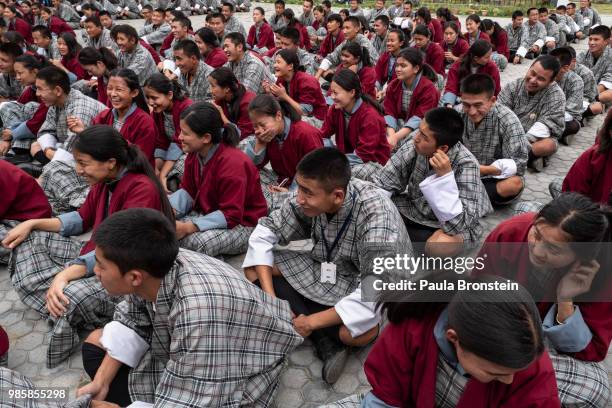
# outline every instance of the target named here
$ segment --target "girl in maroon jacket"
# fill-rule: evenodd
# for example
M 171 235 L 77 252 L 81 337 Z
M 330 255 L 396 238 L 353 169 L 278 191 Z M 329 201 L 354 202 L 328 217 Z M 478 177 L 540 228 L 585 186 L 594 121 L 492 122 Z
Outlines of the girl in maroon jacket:
M 322 136 L 326 145 L 331 144 L 330 137 L 335 134 L 335 142 L 338 149 L 347 155 L 351 164 L 354 176 L 368 181 L 375 171 L 385 165 L 391 154 L 391 150 L 386 135 L 386 127 L 382 108 L 368 95 L 362 92 L 361 85 L 358 75 L 354 71 L 347 69 L 341 69 L 334 76 L 330 87 L 333 104 L 328 111 L 322 129 Z
M 462 35 L 459 26 L 454 22 L 449 22 L 445 24 L 444 31 L 444 40 L 441 45 L 444 51 L 445 61 L 447 67 L 461 58 L 469 50 L 469 46 L 466 40 L 462 38 Z
M 164 74 L 156 73 L 146 80 L 143 88 L 149 105 L 151 109 L 151 115 L 155 123 L 157 138 L 154 151 L 156 172 L 163 186 L 167 190 L 171 187 L 177 186 L 176 182 L 182 178 L 183 172 L 184 155 L 179 141 L 180 127 L 180 114 L 194 102 L 185 96 L 184 91 L 177 82 L 169 79 Z M 173 186 L 168 186 L 168 180 L 173 180 Z
M 24 88 L 17 101 L 7 102 L 0 111 L 0 116 L 3 125 L 2 136 L 0 143 L 0 155 L 5 154 L 11 147 L 15 156 L 9 160 L 15 164 L 25 161 L 30 161 L 28 156 L 30 143 L 36 138 L 39 129 L 45 121 L 48 108 L 46 104 L 42 103 L 36 94 L 35 80 L 39 70 L 49 65 L 48 61 L 44 57 L 37 55 L 25 54 L 16 58 L 13 68 L 15 72 L 15 77 Z
M 489 35 L 485 32 L 481 31 L 480 28 L 481 20 L 479 16 L 475 14 L 470 14 L 466 19 L 466 28 L 467 32 L 464 37 L 465 37 L 470 45 L 471 45 L 476 41 L 480 39 L 485 40 L 491 42 Z
M 255 7 L 253 11 L 253 19 L 254 23 L 250 28 L 247 39 L 247 44 L 248 48 L 260 54 L 264 54 L 275 46 L 274 33 L 272 29 L 266 20 L 263 8 L 259 7 Z
M 384 97 L 383 87 L 397 77 L 395 66 L 400 52 L 406 45 L 405 33 L 399 29 L 390 29 L 387 38 L 387 50 L 379 58 L 375 66 L 376 78 L 376 86 L 379 92 L 377 94 L 377 99 L 380 100 Z
M 185 170 L 180 189 L 171 196 L 171 203 L 177 215 L 176 231 L 182 247 L 207 254 L 211 256 L 240 254 L 246 252 L 249 237 L 260 217 L 266 216 L 268 212 L 266 202 L 261 190 L 258 170 L 247 155 L 235 147 L 239 139 L 236 126 L 230 123 L 224 124 L 217 106 L 207 102 L 200 102 L 191 106 L 182 113 L 180 124 L 181 128 L 180 139 L 184 149 L 188 154 L 185 164 Z
M 480 30 L 486 33 L 490 38 L 493 48 L 493 53 L 492 58 L 501 71 L 503 71 L 507 65 L 510 53 L 508 42 L 508 34 L 498 23 L 486 18 L 480 25 Z
M 305 121 L 319 128 L 322 124 L 328 108 L 324 98 L 318 81 L 315 77 L 304 72 L 296 52 L 288 49 L 283 49 L 278 52 L 276 56 L 274 66 L 277 79 L 276 84 L 265 83 L 264 88 L 266 92 L 270 93 L 291 106 L 294 111 Z
M 439 44 L 430 40 L 431 36 L 430 30 L 425 25 L 417 25 L 413 32 L 414 45 L 425 54 L 425 63 L 432 67 L 433 70 L 443 78 L 445 77 L 445 55 L 443 50 Z
M 484 40 L 478 40 L 471 45 L 467 53 L 450 67 L 447 80 L 442 98 L 443 106 L 452 107 L 457 104 L 457 100 L 460 96 L 460 88 L 461 80 L 472 73 L 481 73 L 491 76 L 495 84 L 495 96 L 497 96 L 501 90 L 499 69 L 495 63 L 491 60 L 492 50 L 492 44 Z
M 249 113 L 255 129 L 255 137 L 249 139 L 245 147 L 246 154 L 250 157 L 261 172 L 265 172 L 265 167 L 269 162 L 276 178 L 262 178 L 262 189 L 270 210 L 277 209 L 288 195 L 283 193 L 296 190 L 297 185 L 294 181 L 297 165 L 306 154 L 323 146 L 320 130 L 301 120 L 300 117 L 288 103 L 277 101 L 272 95 L 259 95 L 249 104 Z
M 48 7 L 43 7 L 40 12 L 40 16 L 42 21 L 42 24 L 47 26 L 51 32 L 58 36 L 65 32 L 71 33 L 74 35 L 74 31 L 67 22 L 62 19 L 58 17 L 53 15 L 52 11 Z
M 396 69 L 398 77 L 388 85 L 384 102 L 385 118 L 387 125 L 387 137 L 390 145 L 394 147 L 403 139 L 419 127 L 420 122 L 428 111 L 438 106 L 439 100 L 439 92 L 430 78 L 435 78 L 435 73 L 423 60 L 422 53 L 414 48 L 404 49 L 399 55 L 396 64 Z M 405 94 L 409 95 L 406 99 Z
M 90 89 L 90 94 L 96 95 L 98 100 L 111 108 L 111 103 L 108 98 L 106 89 L 111 72 L 117 67 L 118 63 L 117 59 L 113 52 L 107 48 L 103 47 L 97 49 L 93 47 L 85 47 L 79 54 L 78 58 L 79 62 L 83 68 L 93 78 L 88 81 L 86 86 Z
M 107 88 L 107 95 L 112 107 L 103 111 L 92 120 L 91 125 L 102 124 L 114 127 L 131 144 L 137 145 L 153 166 L 155 165 L 154 152 L 157 137 L 155 123 L 149 112 L 148 106 L 139 84 L 138 76 L 131 69 L 116 69 L 111 73 Z M 73 123 L 69 123 L 70 130 L 77 134 L 84 130 L 83 122 L 77 118 Z
M 213 31 L 209 27 L 204 27 L 195 32 L 194 40 L 198 46 L 205 63 L 214 68 L 222 67 L 227 61 L 227 56 L 219 46 L 219 40 Z
M 7 31 L 15 31 L 22 35 L 25 40 L 28 44 L 32 44 L 32 40 L 31 25 L 26 21 L 18 16 L 18 10 L 13 6 L 6 6 L 4 10 L 4 17 L 8 22 L 7 27 Z
M 239 83 L 233 72 L 228 67 L 221 67 L 213 71 L 208 78 L 210 85 L 210 89 L 214 104 L 218 106 L 222 111 L 222 120 L 226 123 L 234 123 L 238 128 L 241 141 L 254 133 L 253 128 L 248 112 L 249 103 L 257 96 L 251 91 L 246 89 L 243 85 Z
M 63 33 L 58 36 L 57 45 L 59 52 L 62 57 L 60 61 L 54 60 L 50 60 L 54 65 L 66 71 L 72 83 L 82 79 L 89 80 L 90 77 L 82 66 L 78 60 L 78 55 L 82 47 L 78 43 L 74 34 L 68 33 Z
M 410 301 L 383 304 L 390 322 L 377 340 L 365 361 L 364 372 L 373 389 L 363 397 L 351 397 L 352 401 L 362 399 L 361 406 L 430 408 L 451 406 L 461 408 L 517 408 L 521 407 L 542 408 L 558 408 L 560 404 L 554 370 L 544 344 L 540 318 L 536 307 L 527 290 L 518 285 L 516 290 L 483 290 L 449 291 L 450 303 L 427 303 Z M 490 278 L 469 281 L 491 285 L 497 283 Z
M 357 73 L 361 84 L 361 88 L 363 93 L 372 97 L 372 98 L 376 98 L 376 72 L 370 61 L 370 57 L 367 48 L 361 46 L 356 42 L 349 42 L 344 45 L 341 51 L 341 58 L 340 69 L 345 68 Z
M 60 215 L 56 218 L 42 218 L 25 221 L 9 231 L 2 244 L 14 251 L 15 266 L 12 272 L 13 286 L 23 302 L 46 318 L 53 318 L 53 325 L 47 356 L 47 366 L 52 368 L 68 357 L 78 342 L 78 329 L 100 327 L 111 320 L 117 299 L 109 296 L 94 275 L 95 255 L 95 241 L 84 242 L 70 238 L 88 231 L 94 231 L 109 215 L 127 208 L 150 208 L 162 211 L 169 219 L 174 220 L 173 212 L 165 193 L 151 166 L 138 147 L 130 144 L 112 127 L 104 125 L 93 125 L 76 136 L 73 147 L 77 173 L 86 179 L 91 188 L 84 203 L 79 210 Z
M 611 213 L 609 208 L 603 208 L 578 193 L 564 193 L 535 213 L 524 213 L 501 223 L 489 234 L 478 256 L 484 259 L 484 270 L 474 270 L 472 274 L 488 273 L 515 280 L 528 287 L 537 302 L 557 379 L 561 401 L 564 406 L 605 406 L 609 394 L 607 370 L 602 362 L 607 355 L 612 337 L 612 304 L 609 297 L 612 292 L 612 281 L 609 276 L 611 258 L 609 245 Z

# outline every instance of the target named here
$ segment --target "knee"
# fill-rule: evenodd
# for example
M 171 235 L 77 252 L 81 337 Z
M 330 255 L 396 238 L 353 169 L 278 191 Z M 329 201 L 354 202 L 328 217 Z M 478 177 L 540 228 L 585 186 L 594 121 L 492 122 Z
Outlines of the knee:
M 102 345 L 100 341 L 101 337 L 103 333 L 103 329 L 99 328 L 92 331 L 87 337 L 84 341 L 84 342 L 95 345 L 96 346 L 102 348 Z
M 463 239 L 461 235 L 449 235 L 438 229 L 427 241 L 425 251 L 429 256 L 450 257 L 459 254 L 463 248 Z
M 257 280 L 258 279 L 257 274 L 254 267 L 247 267 L 243 270 L 246 278 L 251 282 L 253 282 Z
M 599 98 L 600 102 L 605 103 L 607 103 L 612 102 L 612 90 L 608 90 L 608 89 L 599 94 Z
M 524 184 L 522 178 L 517 176 L 514 176 L 507 179 L 502 183 L 498 183 L 498 194 L 504 197 L 509 197 L 514 196 L 518 194 L 523 190 Z

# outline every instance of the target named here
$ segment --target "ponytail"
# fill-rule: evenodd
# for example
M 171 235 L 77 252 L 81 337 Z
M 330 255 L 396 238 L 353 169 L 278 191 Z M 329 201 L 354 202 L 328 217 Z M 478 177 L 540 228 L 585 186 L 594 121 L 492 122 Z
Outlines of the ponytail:
M 301 120 L 301 116 L 287 102 L 279 100 L 271 95 L 265 94 L 260 94 L 251 101 L 248 108 L 249 112 L 252 112 L 261 115 L 273 117 L 280 111 L 282 115 L 289 118 L 292 123 Z
M 133 101 L 139 108 L 148 113 L 149 112 L 149 108 L 142 90 L 140 86 L 138 77 L 135 72 L 130 69 L 124 68 L 120 68 L 112 71 L 109 77 L 118 77 L 123 79 L 128 87 L 131 91 L 138 90 L 138 94 L 136 96 Z
M 173 101 L 182 101 L 186 99 L 185 89 L 175 80 L 171 80 L 167 78 L 164 74 L 160 73 L 154 73 L 145 81 L 144 86 L 150 88 L 159 93 L 167 95 L 171 92 L 173 93 Z
M 105 47 L 97 49 L 93 47 L 84 47 L 80 52 L 78 56 L 78 60 L 81 65 L 95 65 L 99 62 L 102 62 L 106 67 L 107 71 L 111 71 L 117 68 L 118 64 L 117 58 L 112 51 Z
M 214 105 L 208 102 L 198 102 L 191 105 L 181 113 L 180 118 L 198 137 L 202 137 L 206 134 L 211 134 L 211 144 L 223 143 L 234 148 L 237 145 L 240 139 L 238 131 L 235 125 L 231 124 L 224 125 L 218 110 Z
M 361 83 L 358 75 L 350 69 L 341 69 L 333 76 L 332 81 L 348 92 L 355 91 L 355 99 L 360 98 L 375 108 L 380 114 L 384 116 L 384 111 L 380 104 L 374 100 L 371 96 L 362 92 Z
M 228 105 L 229 118 L 230 122 L 237 123 L 240 112 L 240 103 L 243 97 L 246 92 L 246 88 L 240 83 L 231 69 L 227 67 L 219 67 L 211 72 L 210 76 L 217 82 L 218 86 L 229 89 L 232 94 L 232 99 Z

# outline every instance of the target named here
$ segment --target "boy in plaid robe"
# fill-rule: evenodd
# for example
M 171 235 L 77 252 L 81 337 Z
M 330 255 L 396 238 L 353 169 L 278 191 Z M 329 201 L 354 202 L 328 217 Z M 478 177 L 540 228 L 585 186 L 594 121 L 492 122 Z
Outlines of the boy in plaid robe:
M 189 98 L 195 102 L 205 101 L 210 99 L 208 76 L 214 69 L 203 61 L 198 46 L 191 40 L 181 40 L 173 47 L 173 52 L 175 63 L 180 72 L 178 79 L 179 84 L 186 90 Z
M 406 225 L 412 242 L 425 243 L 425 251 L 432 256 L 452 256 L 474 245 L 483 233 L 479 219 L 493 210 L 481 179 L 479 162 L 461 142 L 464 128 L 461 116 L 451 108 L 436 108 L 428 112 L 420 123 L 418 131 L 412 139 L 405 139 L 383 168 L 375 177 L 375 184 L 392 194 L 393 201 L 398 208 Z
M 399 213 L 387 196 L 373 185 L 351 177 L 350 166 L 347 157 L 335 148 L 325 147 L 308 153 L 299 163 L 295 179 L 298 186 L 297 194 L 287 200 L 267 217 L 261 218 L 249 241 L 249 248 L 243 264 L 247 278 L 256 283 L 267 293 L 288 300 L 295 315 L 293 323 L 298 333 L 313 340 L 317 354 L 323 361 L 322 378 L 332 385 L 341 374 L 348 355 L 347 346 L 365 346 L 377 336 L 380 319 L 374 304 L 362 298 L 371 288 L 372 268 L 375 258 L 394 257 L 398 254 L 412 255 L 412 247 Z M 273 248 L 275 244 L 286 245 L 293 240 L 312 239 L 313 249 L 308 253 Z
M 565 113 L 565 129 L 559 140 L 564 144 L 569 146 L 575 134 L 580 130 L 582 118 L 584 90 L 584 81 L 571 69 L 572 59 L 572 55 L 566 47 L 561 47 L 551 51 L 550 55 L 558 59 L 562 67 L 556 77 L 556 82 L 562 90 L 566 98 Z
M 119 50 L 117 57 L 118 61 L 118 67 L 130 69 L 138 74 L 141 87 L 149 77 L 156 72 L 156 64 L 150 52 L 143 46 L 139 42 L 139 38 L 135 29 L 131 26 L 123 24 L 115 26 L 111 31 L 111 36 L 116 43 Z
M 493 204 L 506 204 L 518 197 L 522 191 L 524 186 L 523 175 L 525 171 L 528 155 L 529 145 L 520 121 L 516 115 L 507 107 L 496 102 L 494 95 L 495 85 L 491 77 L 485 74 L 473 74 L 466 77 L 461 84 L 461 89 L 463 108 L 461 115 L 464 123 L 463 140 L 464 145 L 476 158 L 480 164 L 480 173 L 488 196 Z
M 228 56 L 228 61 L 224 66 L 230 68 L 240 83 L 253 92 L 259 94 L 266 92 L 263 86 L 264 80 L 274 84 L 275 79 L 262 60 L 255 56 L 247 49 L 245 37 L 241 33 L 231 32 L 224 37 L 223 44 L 223 48 Z
M 164 40 L 171 32 L 171 28 L 169 24 L 164 21 L 164 9 L 155 9 L 152 14 L 152 20 L 151 24 L 146 24 L 138 33 L 140 38 L 154 47 L 160 47 Z
M 291 325 L 291 313 L 288 304 L 265 294 L 225 263 L 207 256 L 179 248 L 173 224 L 157 211 L 146 209 L 131 209 L 111 215 L 95 232 L 97 266 L 96 273 L 106 290 L 113 295 L 128 295 L 117 307 L 113 321 L 90 335 L 83 346 L 84 365 L 93 381 L 78 391 L 79 395 L 91 394 L 96 400 L 106 400 L 124 406 L 136 401 L 147 407 L 171 407 L 240 406 L 266 407 L 272 404 L 278 385 L 279 377 L 288 354 L 303 341 Z
M 591 70 L 583 65 L 577 62 L 577 57 L 576 50 L 570 46 L 565 47 L 570 53 L 572 57 L 571 69 L 583 80 L 584 89 L 583 90 L 583 107 L 582 118 L 588 118 L 597 115 L 603 112 L 604 106 L 601 102 L 598 101 L 598 96 L 597 83 Z
M 534 59 L 540 54 L 545 43 L 546 35 L 546 29 L 544 25 L 538 21 L 539 15 L 537 8 L 531 8 L 527 11 L 528 19 L 523 25 L 522 35 L 520 45 L 515 54 L 513 64 L 520 64 L 523 58 Z
M 609 46 L 609 40 L 611 36 L 611 31 L 609 27 L 601 25 L 594 28 L 590 31 L 589 40 L 589 50 L 581 52 L 578 56 L 577 61 L 591 70 L 597 82 L 598 95 L 597 100 L 604 104 L 608 105 L 612 104 L 612 50 Z
M 531 146 L 528 163 L 528 167 L 540 171 L 544 166 L 545 158 L 555 153 L 558 147 L 557 138 L 561 137 L 565 127 L 564 110 L 558 107 L 564 107 L 566 103 L 563 91 L 555 81 L 555 79 L 561 68 L 558 60 L 552 56 L 546 55 L 540 57 L 531 65 L 524 78 L 519 78 L 504 86 L 498 97 L 499 102 L 512 110 L 518 117 L 526 133 Z

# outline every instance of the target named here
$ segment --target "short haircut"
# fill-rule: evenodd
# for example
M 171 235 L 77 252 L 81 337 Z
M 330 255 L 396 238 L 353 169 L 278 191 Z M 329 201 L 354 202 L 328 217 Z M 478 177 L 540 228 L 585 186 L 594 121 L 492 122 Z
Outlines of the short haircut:
M 384 15 L 380 15 L 375 18 L 375 21 L 380 21 L 384 26 L 388 27 L 390 23 L 390 20 L 388 16 Z
M 291 40 L 296 45 L 300 43 L 300 32 L 297 28 L 291 27 L 284 27 L 278 31 L 278 35 L 282 37 L 287 38 Z
M 145 10 L 147 10 L 153 12 L 154 10 L 152 6 L 148 4 L 147 4 L 143 6 L 142 7 L 143 12 Z
M 173 49 L 175 51 L 182 50 L 185 55 L 189 57 L 196 57 L 198 60 L 201 59 L 201 54 L 199 49 L 197 45 L 193 40 L 188 39 L 184 39 L 177 42 Z
M 163 15 L 165 14 L 165 9 L 161 8 L 157 8 L 152 11 L 159 13 Z
M 604 25 L 600 25 L 591 29 L 589 34 L 590 36 L 597 35 L 601 36 L 604 40 L 608 40 L 611 36 L 611 31 L 610 27 Z
M 188 18 L 178 17 L 173 20 L 173 24 L 175 22 L 179 23 L 185 28 L 191 28 L 191 22 Z
M 431 38 L 431 32 L 428 27 L 422 24 L 418 24 L 414 29 L 412 35 L 420 35 L 424 36 L 428 38 Z
M 355 27 L 361 27 L 361 21 L 355 16 L 348 16 L 344 21 L 344 23 L 349 22 Z
M 566 11 L 567 9 L 565 5 L 560 5 L 556 7 L 556 10 L 559 10 Z
M 284 8 L 286 5 L 286 4 L 284 0 L 277 0 L 273 3 L 276 5 L 282 5 Z
M 196 33 L 204 43 L 214 48 L 219 47 L 219 41 L 216 35 L 213 30 L 208 27 L 201 27 Z
M 69 94 L 70 90 L 70 80 L 67 73 L 63 70 L 55 66 L 48 66 L 38 71 L 36 78 L 41 80 L 45 82 L 50 88 L 60 87 L 65 94 Z
M 331 1 L 327 0 L 325 0 L 321 2 L 321 5 L 327 8 L 330 8 L 330 10 L 332 6 Z
M 102 10 L 98 12 L 98 15 L 99 17 L 106 16 L 110 18 L 112 18 L 111 13 L 106 10 Z
M 225 22 L 225 18 L 222 13 L 216 12 L 212 12 L 214 13 L 209 13 L 206 17 L 206 22 L 210 22 L 212 19 L 216 18 L 220 19 L 224 24 Z
M 327 19 L 327 22 L 331 21 L 335 21 L 339 24 L 342 25 L 343 23 L 342 17 L 338 14 L 337 14 L 333 13 L 335 14 L 330 14 Z
M 571 2 L 569 3 L 568 3 L 566 7 L 571 7 L 576 8 L 576 3 L 572 2 Z
M 541 14 L 546 13 L 547 15 L 549 11 L 548 8 L 544 7 L 540 7 L 538 10 L 538 13 Z
M 495 89 L 495 84 L 491 76 L 487 74 L 479 73 L 467 75 L 461 82 L 461 94 L 478 95 L 485 93 L 489 98 L 494 95 Z
M 48 27 L 43 25 L 35 25 L 32 29 L 32 33 L 37 32 L 39 32 L 42 37 L 51 39 L 52 38 L 52 34 Z
M 327 193 L 331 193 L 334 189 L 339 188 L 346 190 L 351 177 L 351 169 L 347 156 L 334 147 L 324 147 L 313 151 L 304 156 L 297 166 L 297 173 L 306 178 L 315 180 L 319 182 Z
M 534 11 L 538 12 L 538 8 L 534 7 L 532 7 L 528 9 L 526 13 L 529 17 L 529 14 L 533 11 Z
M 232 13 L 233 11 L 234 13 L 235 8 L 233 4 L 229 2 L 223 2 L 222 5 L 222 7 L 228 7 Z
M 536 63 L 540 63 L 545 70 L 553 71 L 553 74 L 551 80 L 552 81 L 555 79 L 561 68 L 561 65 L 558 59 L 550 55 L 542 55 L 533 62 L 532 67 Z
M 461 116 L 456 110 L 444 107 L 439 107 L 429 110 L 425 115 L 425 120 L 435 137 L 437 146 L 447 145 L 450 149 L 462 140 L 464 125 Z
M 129 38 L 133 38 L 138 44 L 139 38 L 138 33 L 134 27 L 130 25 L 124 24 L 120 24 L 122 25 L 117 25 L 111 29 L 111 35 L 112 39 L 116 41 L 118 34 L 123 34 Z
M 176 236 L 175 225 L 166 217 L 160 211 L 148 208 L 132 208 L 117 212 L 111 215 L 99 225 L 94 234 L 94 241 L 96 245 L 103 253 L 104 257 L 116 265 L 123 275 L 131 270 L 142 270 L 154 277 L 159 279 L 164 278 L 171 269 L 179 252 L 179 245 Z
M 2 53 L 10 56 L 14 59 L 24 54 L 23 50 L 20 45 L 14 42 L 8 42 L 6 43 L 1 43 L 0 46 L 0 53 Z
M 548 54 L 558 59 L 560 63 L 561 67 L 567 66 L 571 65 L 572 61 L 572 55 L 570 51 L 565 47 L 561 47 L 554 49 Z
M 229 39 L 235 46 L 242 45 L 243 49 L 243 50 L 247 51 L 246 42 L 245 38 L 243 34 L 238 32 L 231 32 L 226 35 L 224 40 Z
M 92 23 L 96 26 L 98 27 L 102 27 L 102 24 L 99 17 L 95 15 L 88 17 L 84 20 L 84 23 Z
M 575 49 L 569 45 L 564 47 L 565 48 L 569 51 L 571 55 L 573 60 L 576 59 L 577 54 Z
M 312 5 L 310 6 L 314 6 L 314 1 L 312 0 L 304 0 L 304 2 L 308 2 Z
M 520 10 L 515 10 L 512 14 L 512 20 L 514 20 L 519 17 L 524 17 L 524 15 L 522 11 Z

